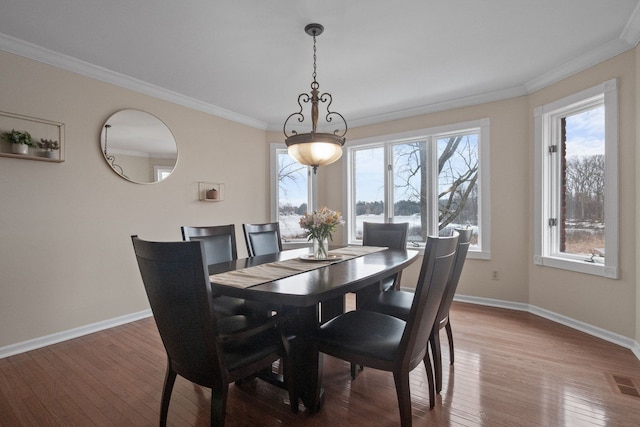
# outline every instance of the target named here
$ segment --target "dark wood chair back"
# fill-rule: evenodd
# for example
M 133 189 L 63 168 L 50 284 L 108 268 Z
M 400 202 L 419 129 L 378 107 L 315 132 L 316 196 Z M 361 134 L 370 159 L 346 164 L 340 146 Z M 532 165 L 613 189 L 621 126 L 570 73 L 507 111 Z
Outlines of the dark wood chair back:
M 194 241 L 198 240 L 203 241 L 206 257 L 207 265 L 231 261 L 237 259 L 237 251 L 235 231 L 235 227 L 232 223 L 228 225 L 212 226 L 196 226 L 198 227 L 185 226 L 181 227 L 183 240 L 188 241 Z
M 427 345 L 447 285 L 454 259 L 458 238 L 457 233 L 450 237 L 428 237 L 419 276 L 408 317 L 406 321 L 390 315 L 368 310 L 353 310 L 337 316 L 319 327 L 315 337 L 316 344 L 321 352 L 351 362 L 352 366 L 359 365 L 393 372 L 399 407 L 401 427 L 411 427 L 411 400 L 409 384 L 409 373 L 422 362 L 425 366 L 429 387 L 429 396 L 430 408 L 435 404 L 435 394 L 433 383 L 433 372 Z M 391 291 L 384 294 L 395 294 L 400 292 Z
M 208 378 L 207 387 L 213 381 L 223 381 L 222 368 L 215 339 L 218 334 L 215 313 L 213 306 L 205 258 L 201 242 L 152 242 L 144 241 L 134 236 L 132 239 L 140 271 L 155 321 L 171 364 L 177 373 L 194 382 L 202 382 L 202 378 Z
M 388 247 L 392 249 L 405 249 L 407 244 L 409 223 L 381 223 L 363 222 L 363 246 L 375 246 Z M 392 289 L 399 290 L 402 271 L 382 281 L 381 289 L 385 291 Z
M 446 320 L 457 289 L 458 284 L 468 251 L 470 245 L 470 241 L 473 233 L 473 229 L 454 229 L 458 234 L 458 244 L 449 280 L 436 319 L 436 327 L 442 322 Z
M 210 226 L 200 226 L 196 227 L 186 226 L 181 227 L 182 236 L 184 241 L 199 241 L 203 242 L 206 262 L 209 265 L 237 260 L 237 250 L 235 232 L 235 226 L 231 223 L 230 225 Z M 221 296 L 217 295 L 213 298 L 218 318 L 239 314 L 244 314 L 248 313 L 247 303 L 244 299 L 227 296 Z
M 243 230 L 248 253 L 249 257 L 275 253 L 282 251 L 282 244 L 279 223 L 275 222 L 276 223 L 253 224 L 243 224 Z
M 399 353 L 404 360 L 409 366 L 414 367 L 427 356 L 427 343 L 446 289 L 453 264 L 454 257 L 456 252 L 458 237 L 456 235 L 451 237 L 428 238 L 413 301 L 402 340 L 401 347 L 407 347 Z
M 383 223 L 363 222 L 363 246 L 379 246 L 388 247 L 392 249 L 405 249 L 407 244 L 408 232 L 408 223 Z
M 458 247 L 448 284 L 435 321 L 434 327 L 429 339 L 433 361 L 435 377 L 435 392 L 440 393 L 442 389 L 442 379 L 443 375 L 442 362 L 442 356 L 439 332 L 442 327 L 446 329 L 448 339 L 450 363 L 453 365 L 454 361 L 454 345 L 453 336 L 449 314 L 450 308 L 454 298 L 463 267 L 465 262 L 473 232 L 472 229 L 454 229 L 459 234 Z
M 166 426 L 171 393 L 177 375 L 202 386 L 211 388 L 211 426 L 224 426 L 229 383 L 263 371 L 278 359 L 283 358 L 288 384 L 292 411 L 297 412 L 297 398 L 291 377 L 293 370 L 288 354 L 289 345 L 286 339 L 277 329 L 274 320 L 263 321 L 238 315 L 217 319 L 209 278 L 204 248 L 205 243 L 201 240 L 181 242 L 150 242 L 131 236 L 139 268 L 154 318 L 168 357 L 167 370 L 161 399 L 160 426 Z

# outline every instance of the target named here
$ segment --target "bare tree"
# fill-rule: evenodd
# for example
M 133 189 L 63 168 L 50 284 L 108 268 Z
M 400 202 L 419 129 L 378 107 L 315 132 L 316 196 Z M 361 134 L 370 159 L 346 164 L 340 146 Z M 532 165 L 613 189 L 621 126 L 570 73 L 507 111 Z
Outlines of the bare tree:
M 288 156 L 277 156 L 278 160 L 278 184 L 281 194 L 287 195 L 288 187 L 289 184 L 298 184 L 301 173 L 306 173 L 307 166 L 301 164 L 296 162 Z
M 567 158 L 566 165 L 566 199 L 568 211 L 573 214 L 574 219 L 583 220 L 590 220 L 603 221 L 604 193 L 604 166 L 605 164 L 604 155 L 592 155 L 590 156 L 574 156 Z
M 475 193 L 478 174 L 478 166 L 477 145 L 471 144 L 467 136 L 457 136 L 448 138 L 445 146 L 439 157 L 438 164 L 439 169 L 438 180 L 441 189 L 438 194 L 439 206 L 439 228 L 443 229 L 457 219 L 464 208 L 470 196 Z
M 478 161 L 477 144 L 472 143 L 468 135 L 457 135 L 442 140 L 447 142 L 439 152 L 438 165 L 438 171 L 439 191 L 438 195 L 439 211 L 439 229 L 443 229 L 456 220 L 465 207 L 470 197 L 477 197 Z M 421 211 L 421 233 L 424 241 L 427 236 L 427 190 L 426 186 L 427 160 L 426 144 L 421 142 L 398 145 L 394 153 L 395 189 L 401 191 L 404 197 L 419 202 Z M 417 183 L 415 178 L 419 176 Z

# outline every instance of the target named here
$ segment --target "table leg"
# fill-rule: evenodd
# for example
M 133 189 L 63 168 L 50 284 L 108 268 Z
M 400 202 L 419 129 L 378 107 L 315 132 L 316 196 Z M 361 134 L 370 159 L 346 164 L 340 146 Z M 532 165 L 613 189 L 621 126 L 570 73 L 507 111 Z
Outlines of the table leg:
M 345 296 L 343 295 L 326 301 L 322 301 L 320 307 L 320 312 L 321 316 L 320 319 L 321 323 L 325 323 L 335 317 L 345 312 Z
M 376 282 L 376 283 L 356 291 L 356 309 L 366 309 L 367 307 L 372 305 L 372 301 L 376 300 L 381 290 L 381 282 Z
M 319 316 L 318 305 L 309 307 L 298 307 L 289 312 L 289 322 L 287 322 L 287 334 L 293 334 L 297 337 L 291 342 L 291 355 L 294 367 L 294 379 L 298 394 L 304 405 L 310 413 L 319 412 L 324 402 L 324 391 L 321 386 L 322 382 L 322 356 L 318 351 L 311 337 L 318 326 Z

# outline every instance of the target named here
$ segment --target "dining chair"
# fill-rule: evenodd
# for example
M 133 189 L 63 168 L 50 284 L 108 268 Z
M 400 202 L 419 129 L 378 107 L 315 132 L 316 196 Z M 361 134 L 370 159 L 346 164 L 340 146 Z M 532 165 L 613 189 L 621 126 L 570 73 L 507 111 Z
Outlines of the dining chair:
M 442 389 L 442 363 L 439 332 L 442 328 L 446 329 L 449 344 L 450 364 L 454 364 L 454 347 L 449 312 L 458 284 L 465 261 L 473 232 L 473 229 L 454 229 L 458 234 L 458 242 L 453 265 L 442 302 L 439 308 L 434 326 L 429 338 L 435 374 L 435 393 L 440 393 Z M 404 320 L 408 319 L 414 297 L 414 292 L 398 291 L 380 293 L 372 306 L 366 307 L 372 310 L 394 316 Z
M 224 426 L 229 383 L 254 375 L 266 368 L 279 358 L 283 361 L 291 408 L 294 413 L 298 411 L 298 400 L 292 377 L 293 368 L 289 355 L 289 343 L 278 328 L 277 317 L 259 321 L 243 315 L 238 315 L 218 318 L 213 304 L 203 241 L 171 242 L 150 242 L 132 235 L 132 241 L 141 276 L 156 324 L 167 355 L 167 367 L 161 399 L 160 426 L 166 426 L 171 394 L 177 375 L 201 386 L 211 388 L 211 426 Z
M 408 223 L 383 223 L 363 222 L 363 246 L 377 246 L 388 247 L 392 249 L 406 249 L 408 234 Z M 400 290 L 401 271 L 382 281 L 381 289 L 385 291 L 392 289 Z
M 281 235 L 278 221 L 273 223 L 253 224 L 247 223 L 243 224 L 243 230 L 248 253 L 250 257 L 281 252 L 282 248 Z
M 454 258 L 458 237 L 428 237 L 410 315 L 406 321 L 386 314 L 365 310 L 355 310 L 342 314 L 319 326 L 314 336 L 314 342 L 320 352 L 357 364 L 393 373 L 399 407 L 401 427 L 411 427 L 411 402 L 409 382 L 409 373 L 423 361 L 429 384 L 429 397 L 430 407 L 434 407 L 435 397 L 433 382 L 433 373 L 427 346 L 429 335 L 434 326 L 435 319 L 447 284 Z
M 363 246 L 375 246 L 388 247 L 392 249 L 405 249 L 407 244 L 409 223 L 385 223 L 363 222 Z M 399 290 L 402 272 L 400 271 L 382 280 L 380 287 L 381 291 Z M 350 369 L 352 379 L 356 379 L 357 369 L 355 364 L 351 364 Z M 362 365 L 359 370 L 363 370 Z
M 204 245 L 205 258 L 208 265 L 232 261 L 237 259 L 237 251 L 235 229 L 233 224 L 228 225 L 208 226 L 182 226 L 181 230 L 183 241 L 202 241 Z M 216 314 L 220 317 L 247 313 L 246 301 L 244 299 L 226 296 L 214 295 L 213 297 L 216 310 Z

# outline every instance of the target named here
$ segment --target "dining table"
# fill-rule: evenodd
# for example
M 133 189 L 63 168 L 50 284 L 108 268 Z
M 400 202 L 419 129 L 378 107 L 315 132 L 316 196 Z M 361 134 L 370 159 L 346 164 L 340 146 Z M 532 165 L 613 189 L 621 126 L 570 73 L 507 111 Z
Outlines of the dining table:
M 401 271 L 417 259 L 418 251 L 404 249 L 400 250 L 381 247 L 350 246 L 330 250 L 326 260 L 313 259 L 311 248 L 292 249 L 266 255 L 244 258 L 208 266 L 213 294 L 236 297 L 255 302 L 277 311 L 285 320 L 282 326 L 287 336 L 291 338 L 290 354 L 294 367 L 294 380 L 299 398 L 310 413 L 319 412 L 324 402 L 324 391 L 322 387 L 322 356 L 313 344 L 313 335 L 319 325 L 344 312 L 346 293 L 356 293 L 357 306 L 364 304 L 368 298 L 372 298 L 379 292 L 382 280 Z

